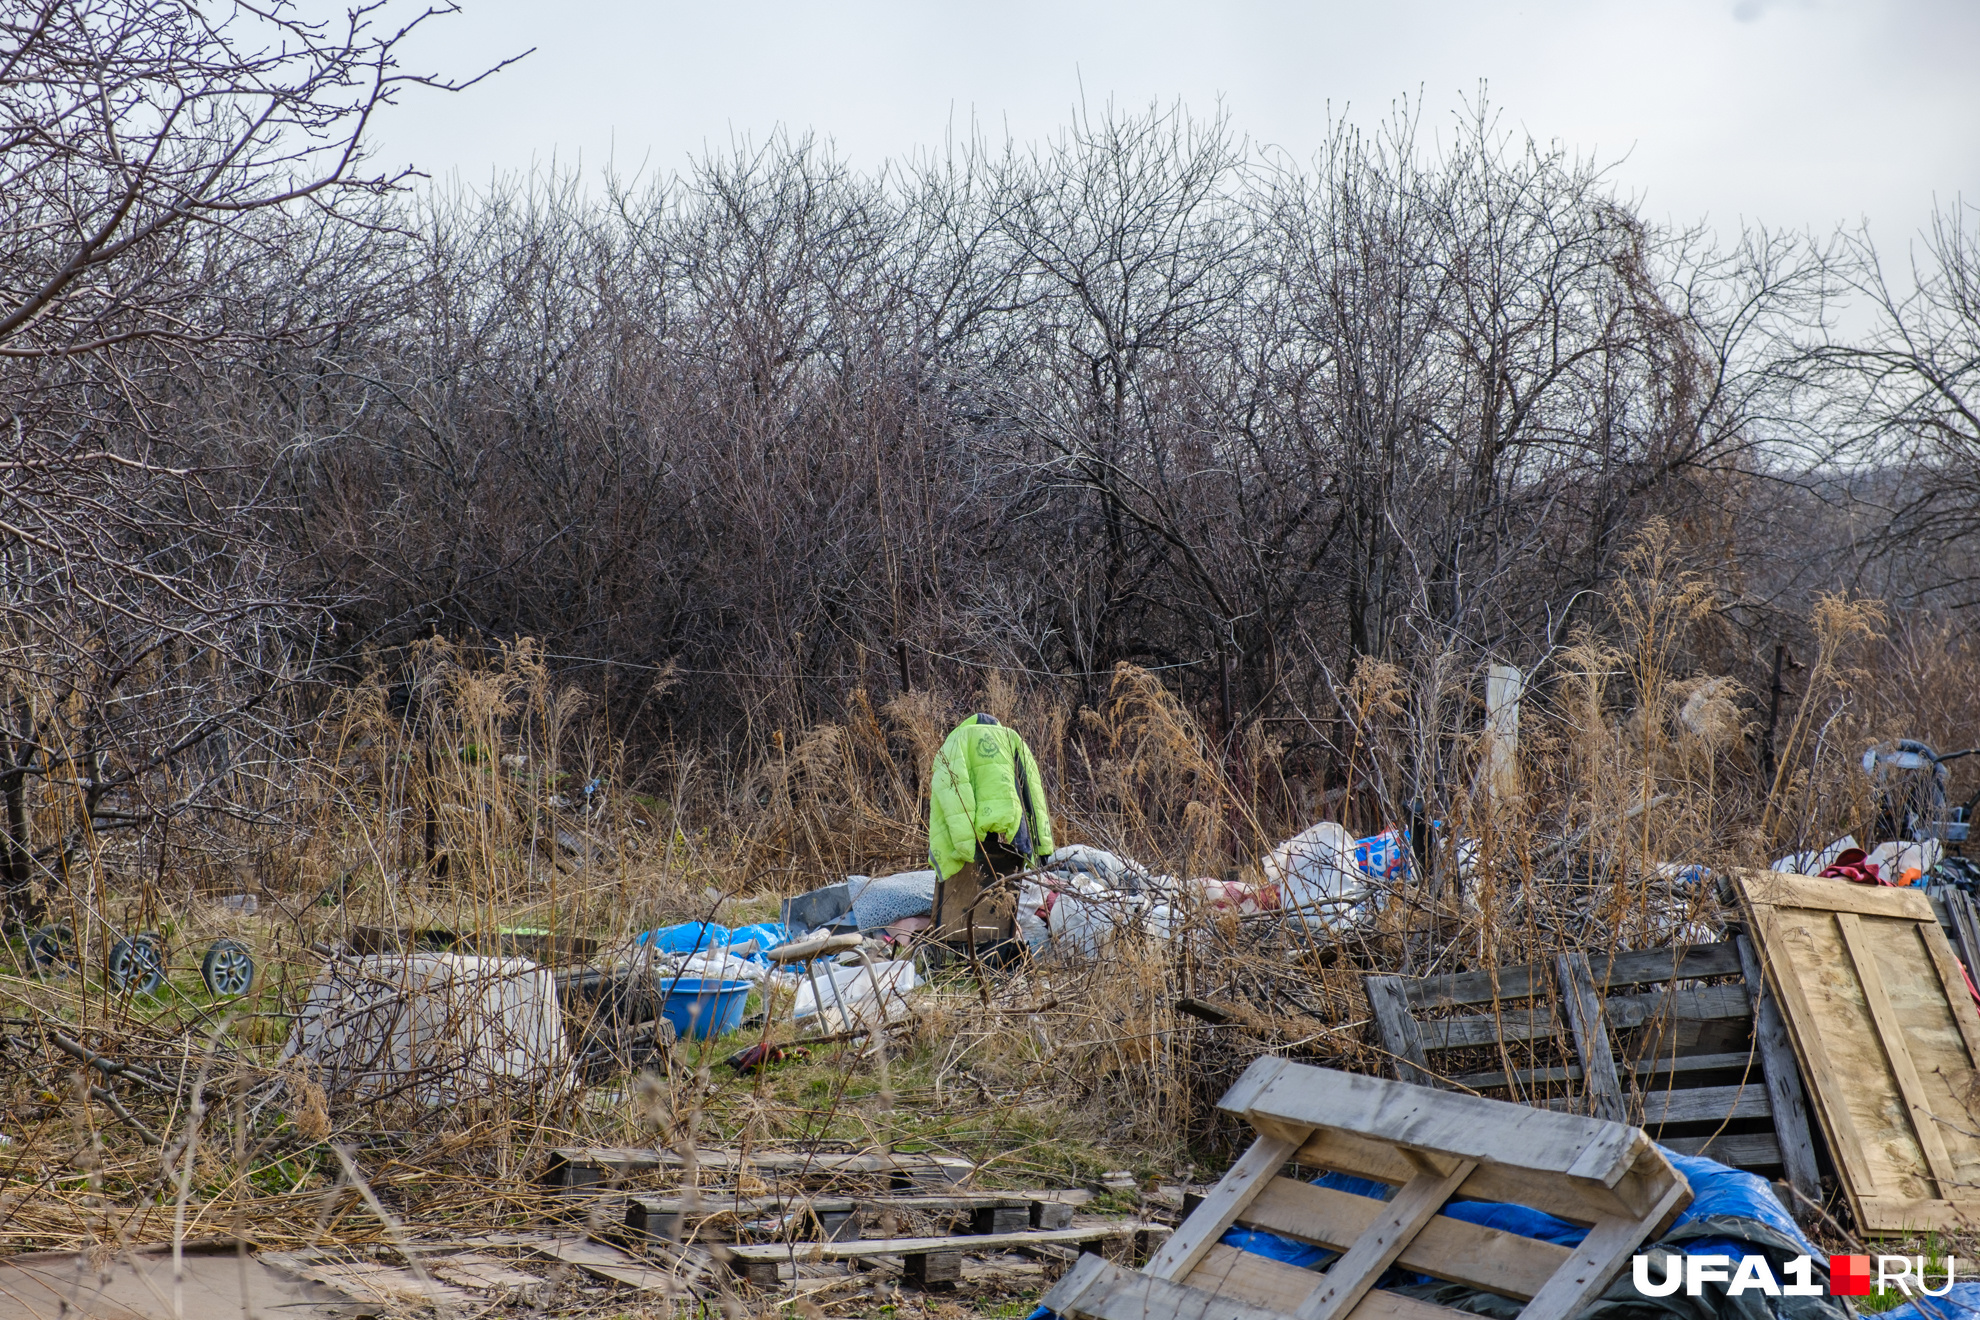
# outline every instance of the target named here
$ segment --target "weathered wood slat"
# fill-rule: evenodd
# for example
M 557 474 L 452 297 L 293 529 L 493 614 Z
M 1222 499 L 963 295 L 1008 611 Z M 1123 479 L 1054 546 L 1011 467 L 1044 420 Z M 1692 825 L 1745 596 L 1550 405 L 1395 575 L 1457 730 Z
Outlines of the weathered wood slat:
M 1310 1294 L 1320 1277 L 1316 1272 L 1223 1244 L 1218 1244 L 1197 1264 L 1183 1282 L 1191 1288 L 1213 1293 L 1274 1312 L 1290 1314 Z
M 1621 1122 L 1625 1116 L 1625 1105 L 1614 1061 L 1614 1048 L 1605 1019 L 1603 1005 L 1585 954 L 1576 952 L 1560 954 L 1556 961 L 1564 1003 L 1584 1077 L 1589 1112 L 1599 1118 Z
M 1655 994 L 1609 996 L 1602 1002 L 1611 1030 L 1629 1030 L 1659 1020 L 1721 1020 L 1748 1016 L 1751 1011 L 1745 988 L 1739 984 L 1700 987 Z M 1502 1010 L 1497 1016 L 1481 1015 L 1419 1022 L 1419 1030 L 1425 1050 L 1452 1049 L 1547 1038 L 1558 1034 L 1557 1019 L 1552 1008 Z
M 1632 1213 L 1631 1207 L 1613 1190 L 1594 1185 L 1570 1184 L 1554 1175 L 1483 1164 L 1459 1191 L 1464 1198 L 1532 1205 L 1550 1197 L 1549 1212 L 1578 1224 L 1591 1224 L 1612 1215 Z M 1293 1159 L 1303 1167 L 1351 1174 L 1399 1186 L 1417 1171 L 1389 1144 L 1362 1138 L 1347 1132 L 1322 1132 L 1314 1134 L 1296 1153 Z
M 1319 1285 L 1294 1313 L 1297 1320 L 1344 1320 L 1406 1247 L 1437 1214 L 1459 1185 L 1478 1167 L 1477 1159 L 1457 1160 L 1448 1170 L 1421 1172 L 1401 1188 L 1322 1277 Z
M 1432 1085 L 1424 1044 L 1416 1019 L 1412 1016 L 1402 977 L 1390 975 L 1370 975 L 1363 979 L 1371 1012 L 1382 1047 L 1391 1055 L 1392 1070 L 1399 1080 L 1422 1085 Z
M 1430 1220 L 1397 1258 L 1400 1266 L 1523 1300 L 1530 1297 L 1569 1256 L 1564 1247 L 1441 1215 Z M 1277 1178 L 1262 1191 L 1239 1217 L 1238 1223 L 1342 1252 L 1350 1246 L 1380 1215 L 1385 1203 L 1368 1197 L 1287 1178 Z
M 756 1151 L 744 1153 L 720 1148 L 698 1152 L 693 1164 L 704 1170 L 725 1173 L 747 1172 L 775 1176 L 896 1173 L 958 1182 L 975 1169 L 969 1161 L 947 1156 L 916 1153 L 826 1153 L 791 1151 Z M 674 1150 L 604 1147 L 554 1147 L 545 1180 L 572 1186 L 571 1175 L 580 1173 L 610 1177 L 623 1177 L 662 1168 L 681 1168 L 690 1161 Z
M 1154 1277 L 1174 1280 L 1185 1277 L 1259 1192 L 1278 1175 L 1299 1145 L 1299 1139 L 1265 1134 L 1257 1139 L 1209 1192 L 1199 1206 L 1157 1252 L 1146 1269 Z M 1235 1093 L 1243 1086 L 1243 1078 L 1231 1092 Z
M 1287 1320 L 1285 1312 L 1259 1307 L 1143 1272 L 1133 1273 L 1098 1257 L 1085 1256 L 1042 1297 L 1040 1305 L 1061 1316 L 1079 1315 L 1101 1320 L 1213 1320 Z
M 1517 1166 L 1611 1188 L 1634 1164 L 1639 1136 L 1631 1129 L 1597 1120 L 1555 1115 L 1504 1102 L 1405 1084 L 1376 1077 L 1294 1065 L 1283 1059 L 1266 1057 L 1253 1061 L 1245 1076 L 1258 1079 L 1243 1097 L 1245 1116 L 1264 1115 L 1289 1123 L 1346 1130 L 1403 1147 Z M 1233 1092 L 1246 1085 L 1242 1077 Z M 1229 1107 L 1229 1094 L 1219 1107 Z
M 1727 1119 L 1768 1117 L 1772 1112 L 1772 1101 L 1761 1078 L 1756 1077 L 1742 1086 L 1723 1086 L 1649 1091 L 1640 1098 L 1643 1108 L 1642 1124 L 1647 1127 L 1694 1122 L 1719 1122 Z
M 1747 1070 L 1756 1060 L 1746 1052 L 1669 1056 L 1620 1062 L 1617 1069 L 1639 1079 L 1686 1075 L 1712 1071 Z M 1575 1064 L 1562 1067 L 1527 1069 L 1513 1072 L 1495 1071 L 1460 1075 L 1450 1079 L 1454 1085 L 1468 1089 L 1483 1090 L 1580 1080 L 1583 1071 Z
M 1735 941 L 1755 1015 L 1754 1041 L 1769 1095 L 1776 1140 L 1775 1159 L 1753 1158 L 1741 1162 L 1716 1153 L 1712 1157 L 1744 1167 L 1779 1163 L 1789 1184 L 1812 1203 L 1820 1199 L 1819 1170 L 1800 1079 L 1786 1027 L 1774 995 L 1768 990 L 1758 957 L 1748 936 L 1740 935 Z
M 1167 1228 L 1133 1221 L 1055 1230 L 1031 1230 L 1023 1232 L 780 1244 L 725 1244 L 724 1251 L 736 1261 L 747 1264 L 843 1260 L 864 1257 L 913 1255 L 940 1252 L 985 1252 L 1048 1245 L 1074 1244 L 1125 1237 L 1144 1232 L 1167 1232 Z
M 1521 1000 L 1550 993 L 1549 969 L 1544 963 L 1513 967 L 1460 973 L 1428 978 L 1399 978 L 1411 1008 L 1419 1010 Z M 1739 974 L 1741 970 L 1736 951 L 1728 942 L 1685 947 L 1625 952 L 1606 957 L 1598 955 L 1590 960 L 1597 984 L 1601 988 Z
M 1659 1144 L 1680 1154 L 1705 1155 L 1722 1163 L 1744 1168 L 1784 1165 L 1776 1135 L 1767 1133 L 1738 1134 L 1721 1133 L 1689 1137 L 1663 1135 L 1658 1138 Z
M 1641 1218 L 1614 1218 L 1595 1225 L 1583 1242 L 1574 1248 L 1569 1262 L 1553 1275 L 1521 1312 L 1521 1320 L 1570 1320 L 1599 1295 L 1652 1232 L 1660 1232 L 1692 1197 L 1689 1188 L 1681 1179 L 1665 1193 L 1656 1206 Z

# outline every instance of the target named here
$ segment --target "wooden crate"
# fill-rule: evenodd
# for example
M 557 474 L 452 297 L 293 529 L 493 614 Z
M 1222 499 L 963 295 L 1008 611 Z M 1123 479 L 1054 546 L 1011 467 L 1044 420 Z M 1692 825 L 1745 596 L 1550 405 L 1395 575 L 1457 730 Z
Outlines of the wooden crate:
M 1922 891 L 1773 873 L 1749 873 L 1734 880 L 1751 919 L 1770 986 L 1777 992 L 1858 1230 L 1868 1234 L 1905 1234 L 1931 1230 L 1969 1230 L 1980 1224 L 1980 1136 L 1971 1106 L 1980 1086 L 1980 1016 L 1930 901 Z
M 1594 959 L 1576 951 L 1549 962 L 1423 978 L 1371 974 L 1364 979 L 1378 1036 L 1400 1080 L 1460 1088 L 1641 1125 L 1671 1149 L 1785 1179 L 1811 1200 L 1820 1194 L 1817 1159 L 1796 1061 L 1777 1005 L 1765 993 L 1751 945 L 1742 937 L 1730 942 L 1622 953 Z M 1491 1055 L 1498 1066 L 1468 1072 L 1443 1065 L 1462 1051 Z M 1544 1045 L 1562 1061 L 1550 1064 L 1534 1060 Z M 1481 1011 L 1431 1017 L 1452 1009 Z
M 1392 1264 L 1524 1302 L 1521 1320 L 1567 1320 L 1600 1294 L 1644 1242 L 1665 1230 L 1692 1198 L 1689 1186 L 1641 1131 L 1623 1124 L 1267 1058 L 1257 1059 L 1219 1103 L 1257 1128 L 1258 1138 L 1139 1274 L 1095 1258 L 1082 1259 L 1041 1301 L 1054 1312 L 1106 1320 L 1155 1320 L 1160 1317 L 1322 1320 L 1450 1320 L 1468 1314 L 1381 1289 L 1374 1284 Z M 1440 1215 L 1452 1196 L 1516 1202 L 1591 1227 L 1583 1243 L 1572 1249 Z M 1268 1231 L 1342 1252 L 1325 1271 L 1304 1269 L 1220 1243 L 1233 1225 Z M 1288 1163 L 1378 1180 L 1399 1189 L 1387 1202 L 1337 1191 L 1282 1174 Z

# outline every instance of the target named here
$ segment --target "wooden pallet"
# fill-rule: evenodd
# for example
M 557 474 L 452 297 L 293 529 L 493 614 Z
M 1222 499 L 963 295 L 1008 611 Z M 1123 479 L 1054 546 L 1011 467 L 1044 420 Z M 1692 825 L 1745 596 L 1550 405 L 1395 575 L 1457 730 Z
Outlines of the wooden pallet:
M 1035 1228 L 1062 1229 L 1070 1226 L 1075 1203 L 1046 1194 L 962 1193 L 951 1195 L 881 1195 L 854 1197 L 787 1195 L 742 1196 L 732 1193 L 704 1192 L 691 1199 L 679 1194 L 629 1196 L 625 1220 L 629 1238 L 679 1242 L 689 1227 L 723 1217 L 743 1220 L 793 1216 L 798 1228 L 812 1229 L 823 1240 L 858 1240 L 864 1226 L 877 1221 L 890 1210 L 898 1217 L 923 1215 L 952 1220 L 969 1220 L 971 1234 L 1007 1233 Z
M 1378 1288 L 1375 1283 L 1392 1264 L 1525 1302 L 1521 1320 L 1567 1320 L 1602 1292 L 1643 1242 L 1664 1230 L 1691 1200 L 1690 1188 L 1640 1130 L 1617 1123 L 1266 1058 L 1255 1061 L 1219 1104 L 1249 1121 L 1261 1134 L 1139 1274 L 1100 1259 L 1082 1259 L 1041 1301 L 1051 1311 L 1103 1320 L 1216 1317 L 1220 1320 L 1456 1320 L 1462 1313 Z M 1517 1202 L 1591 1227 L 1585 1242 L 1573 1249 L 1453 1219 L 1438 1213 L 1452 1196 Z M 1267 1231 L 1341 1252 L 1325 1271 L 1304 1269 L 1220 1243 L 1233 1225 Z M 1281 1176 L 1288 1162 L 1386 1182 L 1398 1190 L 1385 1202 Z
M 1423 978 L 1371 974 L 1364 979 L 1378 1038 L 1403 1081 L 1461 1088 L 1642 1125 L 1670 1149 L 1785 1178 L 1806 1197 L 1819 1196 L 1818 1165 L 1797 1065 L 1778 1007 L 1766 993 L 1750 943 L 1742 937 L 1730 942 L 1623 953 L 1594 959 L 1575 951 L 1548 962 Z M 1431 1057 L 1481 1047 L 1497 1053 L 1500 1067 L 1450 1076 Z M 1574 1063 L 1534 1067 L 1535 1044 L 1550 1042 Z M 1428 1016 L 1453 1008 L 1485 1010 L 1456 1016 Z M 1700 985 L 1684 983 L 1736 976 L 1742 981 Z
M 883 1177 L 898 1187 L 951 1184 L 967 1177 L 975 1168 L 969 1161 L 953 1157 L 914 1153 L 848 1153 L 788 1151 L 738 1151 L 716 1148 L 698 1152 L 693 1163 L 702 1172 L 728 1179 L 744 1173 L 767 1180 L 782 1179 L 815 1182 L 854 1177 Z M 690 1161 L 676 1151 L 636 1148 L 573 1147 L 552 1149 L 542 1181 L 555 1189 L 576 1190 L 614 1185 L 627 1177 L 658 1170 L 683 1170 Z
M 878 1239 L 725 1247 L 730 1270 L 758 1287 L 773 1287 L 781 1280 L 780 1270 L 803 1263 L 879 1257 L 899 1257 L 908 1281 L 923 1285 L 953 1282 L 960 1279 L 963 1254 L 1114 1243 L 1118 1253 L 1131 1250 L 1144 1239 L 1167 1230 L 1140 1223 L 1106 1223 L 1064 1229 L 929 1237 Z
M 1980 1016 L 1929 899 L 1918 889 L 1879 887 L 1776 873 L 1751 873 L 1734 879 L 1751 919 L 1769 983 L 1778 995 L 1846 1196 L 1861 1233 L 1887 1234 L 1970 1229 L 1980 1224 L 1980 1139 L 1970 1105 L 1980 1089 Z

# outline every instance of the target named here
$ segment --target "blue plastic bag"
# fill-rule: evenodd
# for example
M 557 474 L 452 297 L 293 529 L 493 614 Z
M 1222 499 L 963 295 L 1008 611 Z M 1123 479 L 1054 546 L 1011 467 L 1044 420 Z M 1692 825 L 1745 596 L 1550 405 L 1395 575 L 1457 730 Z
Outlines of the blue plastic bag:
M 662 953 L 688 955 L 725 948 L 731 941 L 732 933 L 726 926 L 710 922 L 688 922 L 642 933 L 636 938 L 636 945 L 642 947 L 650 946 Z
M 779 922 L 762 922 L 734 929 L 724 942 L 731 947 L 755 940 L 758 946 L 757 951 L 748 957 L 751 962 L 768 963 L 767 954 L 769 950 L 788 942 L 789 938 L 785 926 Z

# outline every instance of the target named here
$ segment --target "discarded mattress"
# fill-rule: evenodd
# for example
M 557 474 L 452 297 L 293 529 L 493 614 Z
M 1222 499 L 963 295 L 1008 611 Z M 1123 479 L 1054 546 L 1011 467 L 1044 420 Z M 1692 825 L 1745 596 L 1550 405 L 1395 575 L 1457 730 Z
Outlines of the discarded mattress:
M 567 1042 L 553 974 L 530 960 L 434 953 L 380 955 L 332 961 L 309 990 L 281 1056 L 308 1061 L 314 1079 L 334 1098 L 359 1099 L 396 1093 L 422 1104 L 446 1103 L 503 1086 L 537 1087 L 563 1079 L 568 1064 Z
M 931 869 L 878 877 L 848 876 L 846 882 L 851 898 L 851 910 L 856 927 L 860 931 L 881 929 L 907 917 L 929 915 L 932 911 L 937 873 Z

